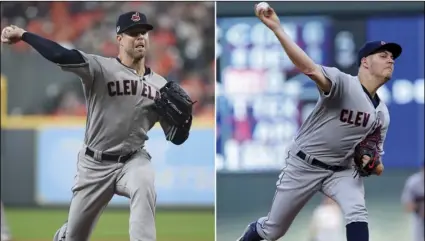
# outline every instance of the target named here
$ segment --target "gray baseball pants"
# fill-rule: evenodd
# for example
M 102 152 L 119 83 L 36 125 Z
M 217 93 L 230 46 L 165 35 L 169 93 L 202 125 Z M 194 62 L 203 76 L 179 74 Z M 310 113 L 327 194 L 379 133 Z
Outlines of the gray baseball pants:
M 75 178 L 75 184 L 72 189 L 73 195 L 69 211 L 68 220 L 55 234 L 53 241 L 88 241 L 90 236 L 101 213 L 115 194 L 126 197 L 130 199 L 130 216 L 129 225 L 130 241 L 156 241 L 156 236 L 155 217 L 156 195 L 154 184 L 155 176 L 149 153 L 144 149 L 139 150 L 125 163 L 106 161 L 93 158 L 85 154 L 85 147 L 79 152 L 77 166 L 77 174 Z

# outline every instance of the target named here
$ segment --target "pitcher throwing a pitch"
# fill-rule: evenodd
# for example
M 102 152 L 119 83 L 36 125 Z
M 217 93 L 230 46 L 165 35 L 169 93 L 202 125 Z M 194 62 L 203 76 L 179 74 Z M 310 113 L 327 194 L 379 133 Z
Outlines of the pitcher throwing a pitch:
M 239 241 L 277 240 L 284 235 L 299 212 L 316 192 L 321 192 L 338 203 L 344 215 L 347 241 L 369 241 L 368 212 L 365 205 L 363 178 L 372 175 L 380 175 L 383 171 L 382 159 L 384 142 L 390 121 L 388 109 L 376 93 L 379 87 L 386 83 L 391 77 L 394 69 L 394 60 L 401 55 L 402 49 L 398 44 L 379 41 L 365 43 L 358 54 L 358 75 L 354 76 L 344 73 L 336 68 L 317 65 L 301 48 L 294 43 L 282 27 L 279 18 L 271 7 L 265 2 L 255 5 L 255 11 L 258 18 L 275 34 L 289 58 L 300 71 L 311 78 L 317 85 L 320 96 L 314 109 L 301 127 L 288 151 L 285 165 L 276 184 L 276 190 L 272 205 L 268 216 L 260 218 L 248 226 Z
M 155 215 L 156 193 L 154 186 L 154 171 L 149 153 L 143 147 L 148 138 L 147 133 L 158 121 L 164 132 L 167 140 L 179 146 L 187 140 L 192 121 L 192 102 L 181 87 L 173 82 L 168 82 L 145 65 L 145 58 L 149 45 L 148 33 L 154 28 L 148 23 L 145 14 L 137 12 L 129 12 L 119 16 L 116 27 L 116 39 L 119 46 L 118 58 L 108 58 L 90 54 L 77 50 L 69 50 L 54 42 L 26 31 L 16 26 L 10 26 L 3 29 L 1 39 L 2 43 L 13 44 L 22 40 L 29 44 L 45 58 L 61 67 L 65 71 L 72 72 L 80 77 L 87 102 L 88 111 L 84 144 L 78 156 L 77 173 L 72 191 L 73 197 L 70 206 L 68 220 L 55 234 L 54 241 L 87 241 L 101 213 L 115 193 L 130 199 L 130 211 L 129 232 L 131 241 L 156 241 Z

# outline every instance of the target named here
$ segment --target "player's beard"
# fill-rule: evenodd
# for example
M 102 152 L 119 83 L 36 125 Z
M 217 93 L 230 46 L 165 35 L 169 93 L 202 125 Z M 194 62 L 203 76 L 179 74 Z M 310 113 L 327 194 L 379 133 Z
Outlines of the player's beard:
M 387 75 L 384 77 L 384 81 L 385 83 L 391 79 L 392 75 L 390 74 L 391 75 Z
M 146 50 L 144 49 L 140 51 L 135 48 L 134 48 L 126 53 L 128 54 L 128 55 L 132 57 L 135 61 L 138 61 L 144 58 L 145 56 L 145 54 Z
M 385 82 L 389 81 L 392 77 L 393 71 L 389 71 L 388 69 L 385 69 L 383 76 L 383 78 Z

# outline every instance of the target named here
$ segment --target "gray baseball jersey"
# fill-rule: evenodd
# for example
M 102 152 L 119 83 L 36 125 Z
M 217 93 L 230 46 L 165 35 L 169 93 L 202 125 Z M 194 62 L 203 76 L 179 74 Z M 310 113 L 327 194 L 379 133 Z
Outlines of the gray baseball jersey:
M 166 84 L 166 80 L 148 68 L 144 76 L 140 76 L 132 69 L 125 66 L 117 58 L 109 58 L 84 53 L 79 51 L 85 60 L 84 64 L 60 66 L 63 70 L 75 73 L 81 78 L 86 99 L 88 112 L 84 144 L 78 156 L 77 173 L 67 222 L 55 233 L 54 241 L 87 241 L 100 214 L 115 194 L 130 198 L 130 241 L 142 240 L 149 241 L 156 241 L 155 215 L 156 195 L 154 184 L 155 176 L 149 153 L 143 148 L 145 141 L 149 139 L 147 133 L 158 121 L 166 134 L 167 140 L 172 140 L 177 128 L 166 123 L 154 110 L 154 98 L 159 95 L 159 89 Z M 102 154 L 117 155 L 125 155 L 136 151 L 126 163 L 102 160 Z M 91 149 L 94 155 L 86 155 L 87 146 Z
M 386 105 L 381 101 L 376 109 L 370 97 L 363 88 L 358 78 L 342 72 L 336 68 L 321 67 L 324 74 L 332 83 L 331 90 L 327 94 L 320 92 L 320 97 L 313 111 L 302 125 L 289 149 L 285 164 L 276 184 L 276 190 L 271 209 L 268 216 L 259 218 L 256 225 L 258 234 L 265 240 L 277 240 L 285 234 L 299 212 L 316 192 L 320 192 L 336 201 L 344 214 L 345 224 L 356 222 L 368 222 L 368 216 L 364 196 L 363 178 L 353 178 L 353 171 L 349 166 L 355 146 L 368 135 L 378 135 L 380 139 L 381 154 L 383 154 L 383 145 L 389 124 L 389 114 Z M 312 165 L 313 157 L 329 165 L 337 165 L 349 167 L 338 171 L 334 171 Z M 300 158 L 297 153 L 302 150 L 306 155 L 305 159 Z
M 402 194 L 402 204 L 413 203 L 416 205 L 415 215 L 414 213 L 413 233 L 414 237 L 413 241 L 424 241 L 424 214 L 425 210 L 424 203 L 424 172 L 418 172 L 409 177 L 406 182 Z
M 330 92 L 326 94 L 320 91 L 320 97 L 315 107 L 312 112 L 302 125 L 298 133 L 295 138 L 295 146 L 310 155 L 330 165 L 344 165 L 348 163 L 354 151 L 354 147 L 369 134 L 380 134 L 380 143 L 381 155 L 384 155 L 383 146 L 390 120 L 388 109 L 384 102 L 380 101 L 379 105 L 375 108 L 372 102 L 365 92 L 357 77 L 342 72 L 336 68 L 322 67 L 324 75 L 333 83 Z
M 154 98 L 159 94 L 158 90 L 168 82 L 162 77 L 152 71 L 147 71 L 144 76 L 139 76 L 133 69 L 129 68 L 122 64 L 115 58 L 109 58 L 80 52 L 86 61 L 86 63 L 79 65 L 72 65 L 62 66 L 62 70 L 76 73 L 82 80 L 88 111 L 85 138 L 85 142 L 90 148 L 112 154 L 126 154 L 141 147 L 148 138 L 147 133 L 158 120 L 166 133 L 169 133 L 168 138 L 172 134 L 171 127 L 166 122 L 162 121 L 156 112 L 152 110 L 154 103 Z

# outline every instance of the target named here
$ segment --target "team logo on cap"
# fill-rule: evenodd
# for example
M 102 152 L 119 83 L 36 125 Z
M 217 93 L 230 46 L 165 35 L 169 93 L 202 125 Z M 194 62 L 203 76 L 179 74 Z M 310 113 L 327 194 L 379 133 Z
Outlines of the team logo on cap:
M 140 20 L 140 17 L 138 12 L 137 12 L 133 14 L 131 18 L 132 21 L 136 22 Z
M 381 45 L 385 45 L 386 43 L 383 41 L 381 41 Z

